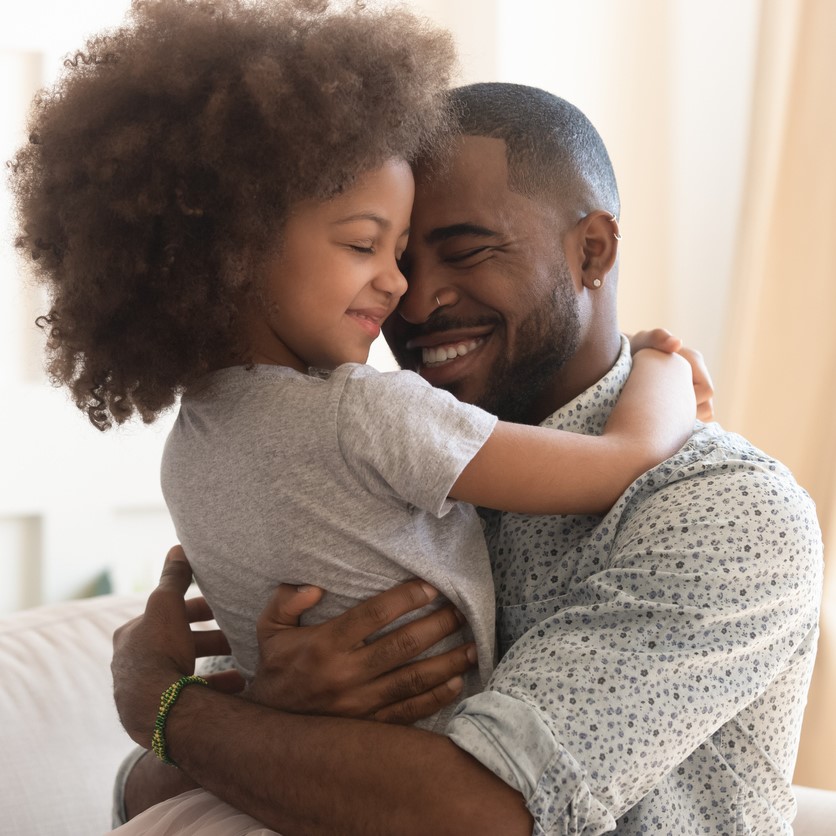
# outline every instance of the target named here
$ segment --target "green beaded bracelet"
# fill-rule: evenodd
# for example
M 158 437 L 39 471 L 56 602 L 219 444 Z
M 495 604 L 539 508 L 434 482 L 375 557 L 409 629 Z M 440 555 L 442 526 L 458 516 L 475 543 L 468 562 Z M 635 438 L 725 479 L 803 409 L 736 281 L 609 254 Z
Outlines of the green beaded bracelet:
M 165 738 L 165 727 L 168 714 L 185 686 L 192 684 L 200 684 L 207 687 L 209 683 L 200 676 L 191 675 L 182 677 L 167 688 L 161 696 L 159 710 L 155 722 L 151 745 L 152 750 L 160 760 L 169 765 L 176 766 L 173 760 L 169 759 Z

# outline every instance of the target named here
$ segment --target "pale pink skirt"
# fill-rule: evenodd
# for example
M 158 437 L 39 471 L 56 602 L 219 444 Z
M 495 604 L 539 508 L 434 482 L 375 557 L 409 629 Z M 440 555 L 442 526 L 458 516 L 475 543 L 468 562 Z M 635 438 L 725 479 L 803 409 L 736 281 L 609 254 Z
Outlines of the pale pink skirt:
M 273 830 L 268 828 L 250 816 L 234 808 L 202 789 L 196 789 L 182 794 L 152 807 L 110 833 L 120 836 L 131 836 L 138 833 L 147 836 L 280 836 Z

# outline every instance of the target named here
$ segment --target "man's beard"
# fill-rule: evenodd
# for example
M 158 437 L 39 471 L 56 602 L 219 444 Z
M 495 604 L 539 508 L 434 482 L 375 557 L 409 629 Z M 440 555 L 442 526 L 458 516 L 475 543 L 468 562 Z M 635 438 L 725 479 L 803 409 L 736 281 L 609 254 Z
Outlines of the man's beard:
M 517 340 L 492 367 L 484 390 L 472 402 L 503 420 L 516 423 L 535 423 L 542 419 L 533 414 L 536 402 L 548 397 L 548 388 L 561 368 L 578 351 L 581 329 L 577 298 L 573 291 L 573 282 L 568 266 L 564 263 L 554 268 L 552 289 L 516 328 Z M 386 337 L 394 356 L 402 368 L 418 370 L 417 352 L 403 348 L 409 340 L 431 332 L 489 325 L 504 327 L 495 315 L 462 321 L 440 309 L 423 325 L 409 325 L 400 320 L 391 325 Z M 439 386 L 461 399 L 468 380 Z
M 572 280 L 567 268 L 556 270 L 554 292 L 517 327 L 517 338 L 511 352 L 507 353 L 494 365 L 484 393 L 477 399 L 477 405 L 505 421 L 530 424 L 534 405 L 544 397 L 545 392 L 555 375 L 576 352 L 580 342 L 580 322 L 577 299 L 572 290 Z

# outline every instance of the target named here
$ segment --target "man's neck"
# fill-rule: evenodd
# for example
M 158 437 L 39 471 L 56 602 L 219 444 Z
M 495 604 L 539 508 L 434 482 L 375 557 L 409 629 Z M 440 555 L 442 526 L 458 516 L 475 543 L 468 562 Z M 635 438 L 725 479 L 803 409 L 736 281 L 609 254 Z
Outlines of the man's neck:
M 616 328 L 610 328 L 604 333 L 588 333 L 583 343 L 575 353 L 543 388 L 541 397 L 533 402 L 525 423 L 537 426 L 550 415 L 566 404 L 573 400 L 607 374 L 617 360 L 621 347 L 621 335 Z

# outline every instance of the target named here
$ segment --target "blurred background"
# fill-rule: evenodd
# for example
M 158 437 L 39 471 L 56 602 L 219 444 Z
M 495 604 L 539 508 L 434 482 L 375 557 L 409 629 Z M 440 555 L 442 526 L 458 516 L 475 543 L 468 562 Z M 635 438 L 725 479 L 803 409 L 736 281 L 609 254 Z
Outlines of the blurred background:
M 543 87 L 579 105 L 598 127 L 611 153 L 622 193 L 620 317 L 624 331 L 664 325 L 704 353 L 715 379 L 718 420 L 788 464 L 817 502 L 828 555 L 836 540 L 836 3 L 826 0 L 633 0 L 415 0 L 405 3 L 452 30 L 460 48 L 460 81 L 505 80 Z M 101 434 L 43 376 L 41 334 L 32 323 L 48 306 L 40 290 L 28 283 L 12 247 L 11 209 L 5 181 L 0 196 L 0 614 L 45 603 L 109 591 L 142 592 L 153 586 L 164 554 L 175 538 L 159 489 L 158 470 L 162 444 L 173 416 Z M 85 35 L 119 24 L 129 0 L 30 0 L 0 7 L 0 157 L 6 161 L 25 138 L 25 115 L 33 93 L 56 78 L 64 57 L 82 45 Z M 827 574 L 820 649 L 796 777 L 799 783 L 836 789 L 836 680 L 836 591 L 833 570 Z M 371 362 L 382 369 L 392 365 L 385 346 L 375 346 Z

